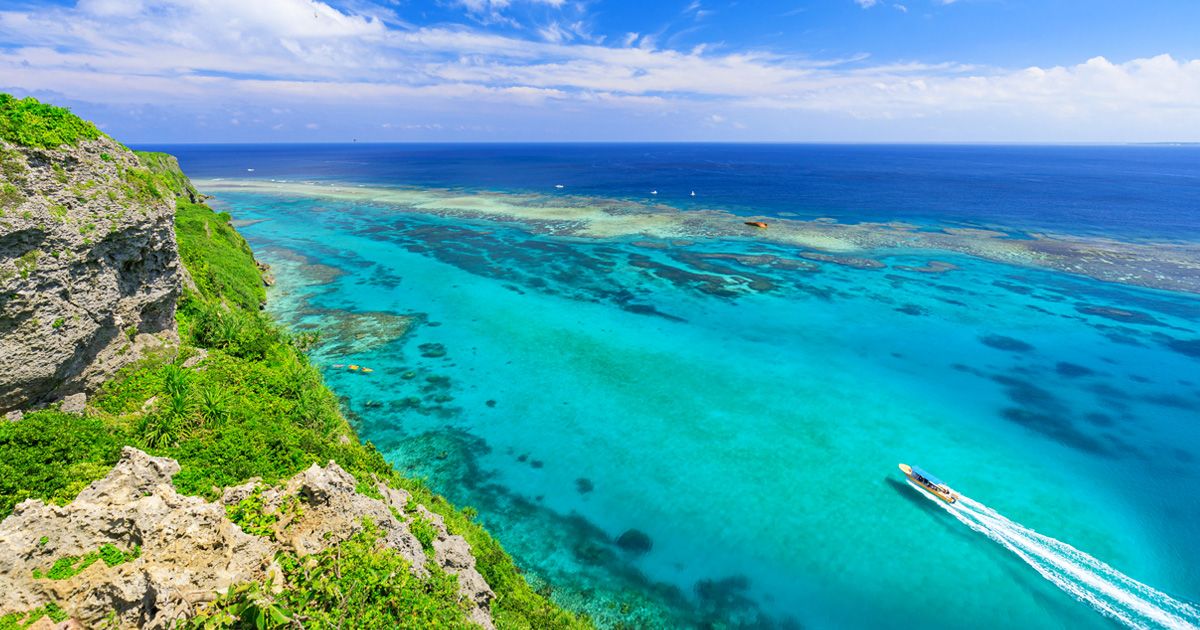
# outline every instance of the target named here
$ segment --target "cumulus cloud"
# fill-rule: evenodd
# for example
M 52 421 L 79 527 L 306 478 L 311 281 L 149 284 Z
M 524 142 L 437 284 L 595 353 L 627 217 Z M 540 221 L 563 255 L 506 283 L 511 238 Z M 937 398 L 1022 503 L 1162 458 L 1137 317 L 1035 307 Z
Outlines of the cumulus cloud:
M 430 108 L 466 116 L 488 103 L 552 111 L 564 121 L 591 130 L 600 116 L 678 117 L 729 132 L 747 127 L 728 120 L 755 120 L 754 130 L 795 133 L 797 112 L 825 121 L 952 121 L 961 134 L 983 127 L 1005 137 L 1036 128 L 1056 135 L 1046 138 L 1129 139 L 1156 138 L 1170 131 L 1178 139 L 1200 138 L 1200 61 L 1161 56 L 1114 62 L 1101 56 L 1072 65 L 1010 69 L 945 63 L 872 64 L 865 55 L 846 59 L 811 59 L 759 51 L 697 46 L 685 51 L 657 48 L 652 38 L 630 33 L 614 46 L 591 39 L 583 21 L 553 20 L 523 37 L 473 28 L 442 26 L 412 27 L 368 13 L 340 10 L 317 0 L 80 0 L 76 7 L 0 11 L 0 77 L 6 87 L 110 106 L 164 105 L 230 107 L 244 105 L 287 116 L 302 105 L 379 110 Z M 560 8 L 561 0 L 462 0 L 468 11 L 499 11 L 521 1 Z M 290 121 L 305 128 L 312 118 Z M 866 7 L 875 0 L 855 0 Z

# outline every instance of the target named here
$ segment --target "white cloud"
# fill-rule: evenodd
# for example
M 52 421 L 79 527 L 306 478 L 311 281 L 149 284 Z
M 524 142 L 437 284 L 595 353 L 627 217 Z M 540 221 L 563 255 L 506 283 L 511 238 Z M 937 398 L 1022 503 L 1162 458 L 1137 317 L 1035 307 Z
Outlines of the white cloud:
M 695 46 L 687 52 L 655 48 L 654 37 L 628 33 L 616 47 L 591 40 L 583 21 L 552 20 L 531 39 L 456 27 L 396 27 L 375 16 L 343 11 L 313 0 L 162 0 L 151 5 L 134 0 L 82 0 L 76 8 L 0 11 L 0 39 L 11 46 L 0 50 L 0 81 L 6 86 L 61 95 L 79 101 L 138 106 L 148 104 L 189 106 L 246 104 L 280 115 L 315 104 L 331 108 L 435 108 L 448 114 L 473 115 L 479 104 L 500 103 L 553 110 L 589 129 L 597 116 L 632 112 L 638 115 L 689 113 L 685 118 L 728 130 L 746 126 L 729 120 L 753 120 L 756 131 L 791 130 L 797 112 L 843 121 L 954 121 L 960 136 L 981 128 L 1017 133 L 1039 128 L 1053 138 L 1092 134 L 1119 140 L 1175 134 L 1171 139 L 1200 139 L 1200 63 L 1164 55 L 1115 63 L 1100 56 L 1074 65 L 1012 69 L 943 64 L 871 64 L 865 55 L 844 59 L 811 59 L 761 52 Z M 511 6 L 510 0 L 466 0 L 471 10 L 494 11 Z M 561 8 L 558 0 L 515 0 Z M 313 120 L 290 118 L 293 129 Z M 876 0 L 855 0 L 866 7 Z
M 878 4 L 878 0 L 854 0 L 858 5 L 864 9 L 870 8 Z

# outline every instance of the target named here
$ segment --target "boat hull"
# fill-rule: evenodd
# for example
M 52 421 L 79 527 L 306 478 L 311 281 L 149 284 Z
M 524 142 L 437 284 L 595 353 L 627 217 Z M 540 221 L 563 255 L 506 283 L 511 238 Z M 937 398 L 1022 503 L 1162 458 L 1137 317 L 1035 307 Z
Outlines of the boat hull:
M 922 480 L 915 476 L 910 466 L 906 464 L 899 464 L 900 469 L 914 486 L 949 504 L 954 504 L 957 500 L 957 494 L 947 488 L 943 488 L 935 486 L 931 486 Z

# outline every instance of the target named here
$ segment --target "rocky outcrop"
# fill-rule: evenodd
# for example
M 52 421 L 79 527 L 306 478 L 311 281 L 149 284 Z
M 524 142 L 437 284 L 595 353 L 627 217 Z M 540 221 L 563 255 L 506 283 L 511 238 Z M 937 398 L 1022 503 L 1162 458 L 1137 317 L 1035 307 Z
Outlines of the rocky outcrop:
M 293 478 L 280 489 L 260 489 L 261 497 L 268 510 L 284 515 L 272 526 L 273 536 L 283 548 L 301 555 L 312 554 L 347 539 L 362 529 L 363 519 L 369 519 L 381 531 L 381 542 L 396 551 L 410 563 L 415 574 L 428 575 L 426 550 L 409 527 L 418 517 L 432 525 L 436 533 L 432 543 L 432 561 L 444 570 L 457 576 L 461 595 L 470 606 L 470 619 L 484 628 L 494 628 L 488 608 L 496 595 L 476 568 L 470 545 L 463 537 L 449 534 L 441 516 L 411 502 L 409 493 L 378 482 L 373 486 L 383 499 L 372 498 L 357 492 L 355 478 L 332 461 L 324 468 L 314 465 Z M 229 505 L 238 503 L 254 492 L 259 484 L 252 482 L 225 490 L 222 501 Z M 292 498 L 298 498 L 303 506 L 303 510 L 288 510 L 285 505 Z
M 410 501 L 409 493 L 380 483 L 375 487 L 382 499 L 359 494 L 355 478 L 331 461 L 325 468 L 314 465 L 278 488 L 261 488 L 254 482 L 227 489 L 218 503 L 178 494 L 170 482 L 179 467 L 173 460 L 153 457 L 128 446 L 109 475 L 87 487 L 70 505 L 55 506 L 31 499 L 20 504 L 0 525 L 0 613 L 30 610 L 52 601 L 85 627 L 114 622 L 121 627 L 166 628 L 195 613 L 204 604 L 237 583 L 273 578 L 281 589 L 274 557 L 280 550 L 303 555 L 319 552 L 356 534 L 368 518 L 381 531 L 380 543 L 395 550 L 410 562 L 414 574 L 427 575 L 429 561 L 458 576 L 461 595 L 470 607 L 469 618 L 482 627 L 493 628 L 489 607 L 494 594 L 477 569 L 467 540 L 448 533 L 441 517 Z M 268 535 L 254 536 L 244 532 L 226 516 L 226 506 L 235 505 L 257 492 L 265 512 L 278 515 Z M 73 575 L 52 569 L 65 558 L 92 555 L 106 546 L 118 552 L 119 564 L 98 560 Z M 409 527 L 417 517 L 431 524 L 436 532 L 429 555 Z
M 90 485 L 68 506 L 56 506 L 33 500 L 23 501 L 0 526 L 0 612 L 31 610 L 53 600 L 86 627 L 95 627 L 113 612 L 122 627 L 162 628 L 192 613 L 196 604 L 210 599 L 233 584 L 262 576 L 273 560 L 274 549 L 268 541 L 245 533 L 226 517 L 224 506 L 176 493 L 170 479 L 180 468 L 173 460 L 153 457 L 127 446 L 120 461 L 106 477 Z M 62 559 L 95 553 L 105 544 L 138 558 L 113 566 L 100 559 L 75 575 L 63 578 L 50 572 Z
M 19 147 L 0 141 L 0 296 L 0 413 L 20 407 L 33 406 L 92 389 L 150 348 L 176 343 L 175 307 L 180 288 L 180 266 L 174 233 L 174 197 L 132 152 L 111 139 L 104 137 L 54 149 Z

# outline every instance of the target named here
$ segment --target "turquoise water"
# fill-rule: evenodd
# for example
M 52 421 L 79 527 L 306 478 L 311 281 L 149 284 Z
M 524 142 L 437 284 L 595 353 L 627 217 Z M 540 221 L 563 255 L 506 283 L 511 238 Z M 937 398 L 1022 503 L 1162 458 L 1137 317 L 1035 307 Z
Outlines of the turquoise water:
M 219 191 L 217 203 L 244 223 L 243 232 L 278 276 L 269 308 L 292 326 L 324 328 L 328 342 L 313 355 L 361 432 L 401 469 L 422 477 L 457 504 L 471 505 L 536 583 L 564 605 L 587 612 L 602 626 L 887 627 L 1103 627 L 1114 623 L 1048 581 L 1009 550 L 961 523 L 904 483 L 895 464 L 915 462 L 1012 521 L 1081 550 L 1135 579 L 1182 600 L 1200 600 L 1200 464 L 1200 370 L 1185 341 L 1197 337 L 1200 301 L 1194 296 L 1129 287 L 936 252 L 904 250 L 871 252 L 886 268 L 866 269 L 796 259 L 794 249 L 747 240 L 606 240 L 557 237 L 514 221 L 462 220 L 371 204 Z M 924 267 L 935 259 L 954 267 L 937 273 Z M 406 335 L 394 315 L 412 317 Z M 347 370 L 348 363 L 371 368 L 370 374 Z

